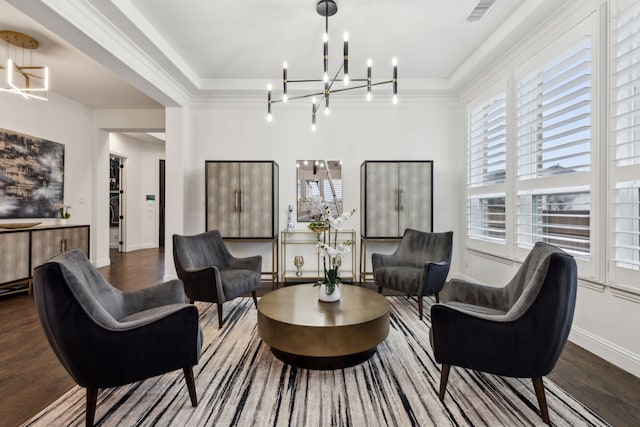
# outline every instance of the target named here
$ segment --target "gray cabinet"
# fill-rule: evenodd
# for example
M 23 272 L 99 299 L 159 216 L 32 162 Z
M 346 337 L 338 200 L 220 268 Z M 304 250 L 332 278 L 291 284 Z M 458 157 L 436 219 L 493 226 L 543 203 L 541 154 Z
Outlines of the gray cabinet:
M 206 231 L 218 229 L 223 238 L 246 238 L 250 239 L 263 238 L 277 238 L 278 230 L 278 183 L 279 171 L 277 163 L 270 161 L 254 161 L 250 162 L 234 161 L 206 161 Z
M 361 166 L 361 232 L 363 238 L 400 238 L 407 227 L 423 231 L 433 231 L 433 207 L 432 203 L 433 181 L 433 161 L 365 161 Z
M 12 231 L 13 232 L 4 232 L 0 233 L 0 269 L 0 283 L 14 282 L 20 280 L 30 278 L 29 263 L 29 233 Z
M 31 281 L 33 269 L 50 258 L 66 250 L 76 248 L 80 249 L 89 257 L 89 233 L 90 229 L 88 225 L 68 226 L 58 226 L 52 225 L 20 229 L 0 230 L 0 295 L 22 292 L 31 292 Z
M 65 227 L 52 228 L 32 231 L 31 256 L 31 261 L 32 269 L 43 263 L 50 258 L 62 252 L 73 249 L 81 249 L 88 257 L 89 253 L 89 226 L 69 226 Z

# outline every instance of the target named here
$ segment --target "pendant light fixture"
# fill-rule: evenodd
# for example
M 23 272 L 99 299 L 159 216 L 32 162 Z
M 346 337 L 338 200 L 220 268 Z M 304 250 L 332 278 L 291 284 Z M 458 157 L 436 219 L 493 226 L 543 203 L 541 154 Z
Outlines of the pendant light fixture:
M 26 99 L 34 99 L 47 100 L 49 87 L 49 71 L 47 66 L 41 66 L 33 65 L 33 57 L 32 52 L 39 47 L 39 43 L 33 38 L 29 36 L 15 31 L 4 30 L 0 32 L 0 39 L 5 41 L 4 52 L 4 62 L 0 63 L 0 72 L 5 75 L 0 78 L 0 91 L 12 93 L 20 95 Z
M 317 127 L 316 122 L 317 114 L 324 103 L 324 115 L 330 115 L 330 101 L 332 94 L 342 92 L 361 89 L 366 89 L 365 99 L 369 102 L 372 98 L 372 87 L 388 84 L 392 84 L 392 103 L 396 104 L 398 100 L 397 93 L 397 59 L 393 58 L 391 64 L 393 68 L 392 80 L 373 82 L 372 77 L 372 59 L 367 60 L 367 78 L 352 78 L 349 73 L 349 35 L 346 31 L 343 36 L 343 59 L 337 72 L 331 78 L 329 72 L 329 59 L 328 48 L 329 38 L 328 17 L 337 14 L 337 6 L 335 0 L 319 0 L 316 5 L 316 12 L 325 18 L 325 32 L 322 37 L 323 45 L 323 71 L 322 78 L 314 79 L 288 79 L 288 63 L 284 62 L 282 75 L 283 91 L 280 99 L 273 99 L 272 92 L 274 87 L 268 83 L 267 106 L 267 121 L 271 123 L 273 119 L 272 110 L 272 104 L 310 98 L 312 102 L 311 130 L 315 131 Z M 323 84 L 323 89 L 312 93 L 289 96 L 288 91 L 290 85 L 298 83 L 317 83 Z M 345 87 L 333 87 L 340 79 Z

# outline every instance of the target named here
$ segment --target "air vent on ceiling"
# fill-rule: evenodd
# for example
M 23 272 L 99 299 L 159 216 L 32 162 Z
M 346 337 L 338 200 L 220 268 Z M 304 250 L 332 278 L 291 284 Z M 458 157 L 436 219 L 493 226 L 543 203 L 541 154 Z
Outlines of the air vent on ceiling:
M 492 7 L 496 0 L 480 0 L 478 3 L 468 16 L 467 15 L 466 21 L 471 22 L 476 22 L 482 19 L 489 10 Z

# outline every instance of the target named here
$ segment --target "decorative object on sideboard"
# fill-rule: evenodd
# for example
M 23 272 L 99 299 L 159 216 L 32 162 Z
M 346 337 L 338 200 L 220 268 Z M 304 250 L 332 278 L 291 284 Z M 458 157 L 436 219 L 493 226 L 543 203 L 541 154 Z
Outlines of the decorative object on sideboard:
M 67 205 L 59 204 L 55 206 L 59 211 L 59 218 L 57 222 L 62 225 L 66 225 L 67 221 L 71 216 L 71 212 L 70 214 L 69 210 L 71 207 L 71 205 Z
M 0 72 L 2 76 L 0 82 L 0 91 L 7 92 L 19 95 L 26 99 L 32 99 L 47 100 L 49 87 L 49 70 L 47 66 L 37 65 L 33 65 L 33 51 L 39 47 L 38 41 L 28 35 L 13 31 L 3 29 L 0 33 L 0 37 L 5 43 L 4 56 L 3 60 L 0 64 Z M 29 58 L 29 64 L 25 63 L 26 58 Z
M 0 218 L 12 219 L 35 218 L 59 218 L 59 212 L 55 206 L 62 203 L 64 199 L 64 163 L 65 145 L 0 128 L 0 176 L 4 177 L 0 182 Z
M 0 228 L 7 229 L 17 229 L 28 228 L 36 226 L 42 223 L 40 222 L 24 222 L 22 223 L 6 223 L 0 224 Z
M 304 264 L 304 260 L 303 256 L 294 256 L 294 267 L 295 265 L 297 269 L 296 276 L 301 278 L 302 274 L 301 268 Z
M 392 98 L 393 105 L 397 103 L 397 58 L 392 58 L 393 76 L 391 80 L 372 82 L 372 62 L 370 58 L 367 62 L 367 78 L 351 78 L 349 74 L 349 55 L 348 50 L 349 34 L 345 32 L 343 38 L 343 56 L 340 67 L 333 77 L 329 77 L 329 50 L 328 46 L 329 38 L 328 18 L 337 13 L 337 6 L 335 0 L 319 0 L 316 5 L 316 12 L 325 18 L 325 32 L 323 36 L 323 57 L 324 71 L 322 79 L 289 79 L 287 75 L 288 71 L 288 64 L 284 61 L 283 68 L 283 91 L 281 99 L 272 100 L 272 85 L 268 83 L 267 106 L 267 121 L 272 122 L 273 118 L 271 108 L 272 104 L 280 102 L 286 103 L 290 100 L 295 100 L 311 98 L 312 103 L 311 130 L 316 131 L 316 114 L 324 102 L 324 114 L 329 116 L 330 95 L 334 93 L 366 88 L 366 100 L 370 101 L 372 97 L 372 87 L 381 85 L 392 84 L 393 93 Z M 317 92 L 288 97 L 288 85 L 292 83 L 323 83 L 323 89 L 319 88 Z M 343 81 L 345 87 L 334 89 L 334 85 L 339 79 Z M 357 82 L 357 85 L 349 86 L 349 82 Z
M 295 227 L 293 221 L 293 205 L 289 205 L 288 208 L 288 214 L 287 227 L 287 231 L 294 231 Z

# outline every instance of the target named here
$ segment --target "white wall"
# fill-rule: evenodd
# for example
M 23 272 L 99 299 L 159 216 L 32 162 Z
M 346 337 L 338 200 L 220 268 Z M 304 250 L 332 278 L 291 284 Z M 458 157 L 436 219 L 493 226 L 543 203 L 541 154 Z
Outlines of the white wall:
M 124 214 L 125 234 L 125 252 L 142 249 L 158 247 L 159 160 L 164 158 L 164 143 L 154 143 L 146 142 L 118 133 L 111 133 L 109 141 L 110 152 L 125 158 L 124 180 L 124 188 L 125 210 Z M 155 201 L 146 201 L 146 195 L 155 195 Z
M 296 160 L 323 159 L 342 160 L 344 209 L 358 208 L 358 212 L 345 224 L 344 228 L 354 228 L 359 236 L 360 194 L 360 165 L 365 160 L 434 160 L 434 229 L 439 231 L 456 229 L 459 223 L 458 193 L 464 174 L 464 162 L 460 162 L 459 104 L 456 98 L 433 94 L 402 98 L 394 107 L 387 99 L 372 103 L 340 101 L 338 95 L 332 101 L 331 117 L 318 117 L 318 131 L 310 132 L 311 115 L 309 102 L 278 104 L 273 108 L 274 122 L 266 123 L 264 99 L 251 103 L 234 104 L 229 102 L 196 106 L 192 110 L 191 140 L 194 145 L 185 175 L 185 189 L 184 230 L 187 235 L 205 231 L 204 160 L 275 160 L 280 166 L 279 220 L 280 230 L 286 228 L 288 204 L 296 204 Z M 262 254 L 264 267 L 271 265 L 270 245 L 229 244 L 234 255 Z M 307 223 L 300 223 L 296 228 L 305 228 Z

